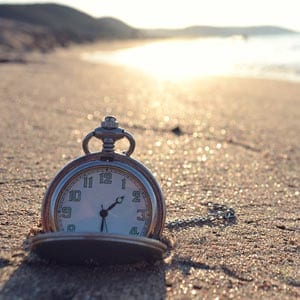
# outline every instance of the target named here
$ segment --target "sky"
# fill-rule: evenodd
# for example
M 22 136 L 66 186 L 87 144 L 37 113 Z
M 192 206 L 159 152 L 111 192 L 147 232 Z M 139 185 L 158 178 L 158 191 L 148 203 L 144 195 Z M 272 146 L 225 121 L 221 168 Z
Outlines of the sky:
M 273 25 L 280 26 L 300 31 L 300 19 L 299 15 L 300 7 L 300 0 L 179 0 L 93 0 L 25 0 L 0 0 L 0 3 L 37 3 L 54 2 L 70 6 L 85 12 L 95 17 L 110 16 L 115 17 L 123 21 L 132 26 L 139 28 L 180 28 L 195 25 L 236 26 L 261 25 Z

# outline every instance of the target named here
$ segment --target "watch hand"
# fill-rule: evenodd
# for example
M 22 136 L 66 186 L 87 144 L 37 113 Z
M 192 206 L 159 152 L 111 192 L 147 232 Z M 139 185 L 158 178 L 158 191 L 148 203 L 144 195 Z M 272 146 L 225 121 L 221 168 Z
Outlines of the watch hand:
M 107 225 L 106 218 L 103 218 L 101 224 L 100 232 L 101 231 L 102 233 L 105 228 L 105 232 L 109 232 L 108 231 Z
M 120 196 L 122 197 L 117 197 L 114 203 L 109 206 L 107 210 L 108 211 L 115 207 L 117 204 L 121 204 L 123 201 L 125 197 L 126 196 Z
M 105 218 L 102 218 L 100 231 L 103 232 L 104 226 L 104 222 Z
M 100 229 L 101 232 L 103 232 L 105 226 L 106 229 L 106 233 L 107 231 L 107 226 L 105 218 L 107 217 L 108 213 L 108 211 L 103 208 L 103 205 L 101 205 L 101 208 L 100 215 L 102 219 Z
M 101 222 L 100 230 L 102 233 L 105 227 L 105 231 L 108 232 L 107 224 L 106 222 L 106 218 L 108 214 L 108 211 L 115 207 L 118 204 L 122 203 L 124 199 L 125 196 L 120 196 L 122 197 L 117 197 L 114 203 L 112 204 L 106 209 L 103 208 L 103 205 L 101 205 L 101 209 L 100 213 L 99 213 L 102 219 Z
M 108 230 L 106 219 L 104 219 L 105 232 L 106 232 L 107 234 Z

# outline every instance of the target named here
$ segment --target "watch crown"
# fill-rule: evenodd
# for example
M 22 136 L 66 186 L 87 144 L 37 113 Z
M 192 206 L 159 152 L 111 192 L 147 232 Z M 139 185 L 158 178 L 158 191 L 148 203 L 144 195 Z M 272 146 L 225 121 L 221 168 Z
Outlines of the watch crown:
M 101 127 L 105 128 L 106 129 L 114 129 L 118 128 L 118 124 L 119 125 L 116 118 L 112 116 L 106 116 L 104 120 L 104 121 L 101 122 Z

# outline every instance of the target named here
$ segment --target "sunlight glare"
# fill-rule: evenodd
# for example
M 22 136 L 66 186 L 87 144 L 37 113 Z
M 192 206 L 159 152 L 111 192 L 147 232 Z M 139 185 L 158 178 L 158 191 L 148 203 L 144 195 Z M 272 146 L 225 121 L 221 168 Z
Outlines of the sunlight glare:
M 240 53 L 243 43 L 238 38 L 234 39 L 228 39 L 208 38 L 206 39 L 180 40 L 162 41 L 149 43 L 141 46 L 108 52 L 100 51 L 93 53 L 84 53 L 82 56 L 83 59 L 95 62 L 102 62 L 136 68 L 146 72 L 160 79 L 169 80 L 177 80 L 190 79 L 194 77 L 204 76 L 227 75 L 232 72 L 233 67 L 237 62 L 237 54 Z
M 196 76 L 205 76 L 226 73 L 230 66 L 230 62 L 219 57 L 214 50 L 217 46 L 209 45 L 200 41 L 196 45 L 188 41 L 167 41 L 169 42 L 156 43 L 142 46 L 138 48 L 121 51 L 120 53 L 116 53 L 115 59 L 121 64 L 134 67 L 139 68 L 153 75 L 162 79 L 179 80 Z
M 146 42 L 142 45 L 129 48 L 123 48 L 118 50 L 86 52 L 81 55 L 82 59 L 87 60 L 93 63 L 105 63 L 138 69 L 151 75 L 158 79 L 172 81 L 190 80 L 197 77 L 218 76 L 235 76 L 268 77 L 279 78 L 284 77 L 293 80 L 299 78 L 297 66 L 298 59 L 297 44 L 299 40 L 295 37 L 286 36 L 280 37 L 249 38 L 238 36 L 224 38 L 208 38 L 164 40 L 153 42 Z

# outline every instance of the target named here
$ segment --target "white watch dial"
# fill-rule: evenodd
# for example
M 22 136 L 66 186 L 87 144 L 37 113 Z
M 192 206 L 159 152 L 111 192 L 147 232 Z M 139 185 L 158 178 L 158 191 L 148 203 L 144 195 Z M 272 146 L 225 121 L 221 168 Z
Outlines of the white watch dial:
M 67 232 L 94 232 L 138 236 L 146 236 L 150 227 L 152 216 L 152 206 L 150 197 L 145 187 L 137 177 L 129 172 L 118 167 L 102 166 L 99 166 L 87 169 L 72 177 L 68 183 L 59 194 L 55 207 L 55 212 L 54 217 L 56 230 Z

